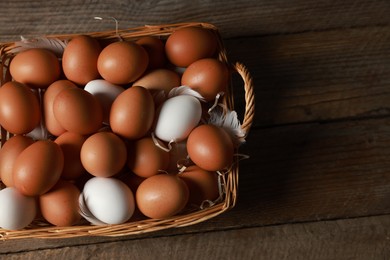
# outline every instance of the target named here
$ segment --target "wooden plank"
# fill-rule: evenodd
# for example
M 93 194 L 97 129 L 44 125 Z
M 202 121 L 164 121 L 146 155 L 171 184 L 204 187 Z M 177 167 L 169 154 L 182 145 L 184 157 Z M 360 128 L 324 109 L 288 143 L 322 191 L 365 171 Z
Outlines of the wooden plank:
M 255 120 L 255 126 L 266 126 L 301 122 L 328 121 L 355 118 L 386 116 L 390 114 L 390 27 L 374 27 L 361 29 L 335 30 L 323 32 L 311 32 L 299 34 L 233 39 L 225 41 L 231 62 L 240 61 L 246 65 L 254 78 L 256 107 Z M 243 110 L 243 92 L 241 80 L 235 77 L 234 84 L 238 112 Z
M 382 216 L 321 222 L 296 224 L 233 230 L 152 238 L 137 240 L 127 240 L 69 247 L 63 247 L 48 249 L 40 249 L 10 254 L 2 254 L 0 257 L 12 257 L 12 259 L 52 259 L 56 258 L 65 259 L 130 259 L 254 259 L 309 259 L 388 259 L 390 255 L 390 215 Z
M 306 124 L 264 129 L 254 129 L 240 152 L 251 156 L 251 158 L 241 162 L 238 204 L 231 210 L 215 218 L 197 225 L 138 236 L 119 238 L 98 238 L 94 237 L 59 240 L 35 240 L 7 241 L 0 243 L 0 253 L 56 247 L 60 245 L 72 245 L 119 241 L 125 239 L 144 238 L 152 236 L 160 236 L 201 233 L 219 230 L 233 229 L 310 221 L 390 214 L 390 144 L 390 118 L 324 124 Z
M 34 35 L 97 31 L 115 28 L 114 24 L 109 18 L 107 22 L 95 21 L 93 16 L 114 17 L 120 21 L 120 27 L 125 28 L 150 24 L 158 24 L 193 21 L 210 22 L 220 27 L 223 35 L 227 37 L 287 33 L 328 29 L 378 25 L 388 25 L 390 21 L 389 13 L 390 5 L 387 0 L 363 1 L 365 0 L 328 1 L 324 0 L 316 1 L 303 0 L 299 1 L 287 1 L 283 0 L 271 1 L 267 0 L 257 1 L 199 1 L 171 1 L 173 0 L 131 2 L 122 0 L 100 1 L 69 1 L 61 0 L 47 1 L 43 0 L 35 1 L 20 0 L 16 1 L 1 1 L 0 6 L 2 13 L 0 20 L 0 41 L 13 40 L 21 35 Z

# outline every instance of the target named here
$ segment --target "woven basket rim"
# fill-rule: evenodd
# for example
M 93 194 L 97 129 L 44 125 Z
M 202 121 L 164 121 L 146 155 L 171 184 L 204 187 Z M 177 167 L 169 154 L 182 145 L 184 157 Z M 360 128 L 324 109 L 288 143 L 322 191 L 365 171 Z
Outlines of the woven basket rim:
M 225 191 L 224 200 L 210 207 L 185 214 L 178 215 L 165 219 L 152 219 L 140 220 L 117 225 L 112 225 L 96 226 L 88 224 L 83 224 L 67 227 L 58 227 L 50 225 L 46 222 L 41 222 L 37 219 L 29 226 L 24 229 L 15 231 L 0 229 L 0 239 L 4 240 L 30 238 L 65 238 L 85 236 L 113 236 L 113 237 L 146 233 L 170 228 L 187 226 L 202 222 L 217 216 L 230 209 L 235 206 L 237 198 L 238 188 L 238 158 L 236 158 L 230 171 L 222 176 L 223 184 Z M 245 110 L 244 117 L 242 121 L 242 127 L 245 133 L 248 134 L 254 118 L 254 94 L 252 77 L 246 67 L 241 63 L 230 64 L 227 57 L 225 48 L 217 27 L 212 24 L 200 22 L 190 22 L 186 23 L 165 24 L 157 25 L 149 25 L 119 30 L 71 34 L 47 35 L 44 37 L 51 38 L 55 38 L 66 41 L 80 34 L 89 35 L 98 39 L 107 40 L 114 40 L 119 37 L 124 40 L 135 40 L 140 37 L 145 36 L 150 36 L 167 37 L 174 31 L 180 28 L 192 26 L 197 26 L 209 29 L 214 32 L 218 40 L 218 59 L 228 65 L 233 72 L 237 72 L 241 77 L 244 83 L 245 99 Z M 15 42 L 7 42 L 5 43 L 0 43 L 0 70 L 2 74 L 0 86 L 10 80 L 8 68 L 9 61 L 14 54 L 11 53 Z M 230 109 L 234 109 L 232 90 L 232 85 L 231 83 L 223 101 Z M 3 144 L 10 136 L 8 132 L 1 127 L 1 143 Z

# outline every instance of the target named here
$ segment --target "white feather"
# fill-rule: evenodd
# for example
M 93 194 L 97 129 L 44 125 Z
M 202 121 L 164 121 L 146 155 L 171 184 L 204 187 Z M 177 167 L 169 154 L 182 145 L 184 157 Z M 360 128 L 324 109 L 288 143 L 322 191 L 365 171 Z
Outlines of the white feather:
M 225 106 L 220 103 L 217 107 L 210 112 L 210 117 L 208 123 L 214 125 L 221 127 L 227 131 L 230 135 L 235 145 L 238 146 L 245 142 L 245 133 L 241 126 L 241 124 L 238 118 L 236 111 L 231 111 Z
M 200 100 L 201 101 L 205 102 L 205 100 L 203 96 L 201 94 L 187 86 L 179 86 L 179 87 L 172 88 L 168 94 L 168 98 L 170 98 L 181 95 L 189 95 L 194 97 Z
M 28 39 L 22 36 L 21 35 L 21 40 L 17 42 L 14 43 L 14 47 L 11 52 L 15 53 L 23 51 L 34 48 L 43 48 L 52 51 L 57 57 L 61 57 L 68 42 L 69 41 L 63 41 L 59 39 L 55 38 L 49 38 L 43 37 L 31 39 Z

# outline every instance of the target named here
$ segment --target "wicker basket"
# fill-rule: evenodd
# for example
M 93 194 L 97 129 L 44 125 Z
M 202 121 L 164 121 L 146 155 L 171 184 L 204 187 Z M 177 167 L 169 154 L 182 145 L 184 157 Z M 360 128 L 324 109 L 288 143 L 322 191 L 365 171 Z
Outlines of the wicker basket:
M 174 227 L 181 227 L 195 224 L 212 218 L 220 214 L 233 207 L 236 203 L 238 188 L 238 159 L 236 159 L 231 170 L 222 177 L 222 187 L 224 187 L 224 195 L 222 201 L 210 207 L 204 209 L 191 212 L 160 220 L 152 219 L 141 220 L 117 225 L 94 226 L 86 223 L 79 225 L 67 227 L 55 227 L 40 219 L 36 219 L 29 226 L 22 230 L 16 231 L 11 231 L 0 229 L 0 239 L 43 238 L 64 238 L 84 236 L 120 236 L 143 233 L 166 229 Z M 171 33 L 179 28 L 191 26 L 197 26 L 209 29 L 214 32 L 218 39 L 218 59 L 228 65 L 233 72 L 238 72 L 244 82 L 245 100 L 246 104 L 242 127 L 246 134 L 248 133 L 252 123 L 254 115 L 254 96 L 252 79 L 246 68 L 240 63 L 230 64 L 228 60 L 222 40 L 217 28 L 211 24 L 203 23 L 182 23 L 178 24 L 168 24 L 152 26 L 147 26 L 127 29 L 102 32 L 86 33 L 89 35 L 103 41 L 114 41 L 118 40 L 118 36 L 124 40 L 129 41 L 135 40 L 143 36 L 155 36 L 165 40 Z M 8 68 L 9 63 L 13 56 L 12 50 L 14 46 L 13 42 L 0 44 L 0 55 L 1 85 L 8 81 L 12 80 Z M 230 86 L 222 101 L 231 109 L 234 109 L 233 104 L 232 86 Z M 48 38 L 56 38 L 65 41 L 71 39 L 76 34 L 69 34 L 65 35 L 55 35 L 45 36 Z M 1 145 L 11 136 L 5 129 L 1 128 Z

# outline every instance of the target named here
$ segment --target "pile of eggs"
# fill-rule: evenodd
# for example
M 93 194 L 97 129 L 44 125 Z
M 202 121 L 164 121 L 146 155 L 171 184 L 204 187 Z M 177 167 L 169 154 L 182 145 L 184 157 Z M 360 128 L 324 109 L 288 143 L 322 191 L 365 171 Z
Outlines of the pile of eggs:
M 106 224 L 118 224 L 142 218 L 161 219 L 171 217 L 193 206 L 200 207 L 204 201 L 216 201 L 221 195 L 218 173 L 231 167 L 236 146 L 233 135 L 226 128 L 207 122 L 210 116 L 207 112 L 219 94 L 225 92 L 229 79 L 228 67 L 217 59 L 217 38 L 211 31 L 198 27 L 189 27 L 176 30 L 165 40 L 147 35 L 134 41 L 103 42 L 86 35 L 74 36 L 59 55 L 49 48 L 30 48 L 16 53 L 8 65 L 12 80 L 0 86 L 0 125 L 12 135 L 0 149 L 0 177 L 4 187 L 0 192 L 0 227 L 11 230 L 22 229 L 39 217 L 56 226 L 69 226 L 77 224 L 84 219 L 95 225 Z

